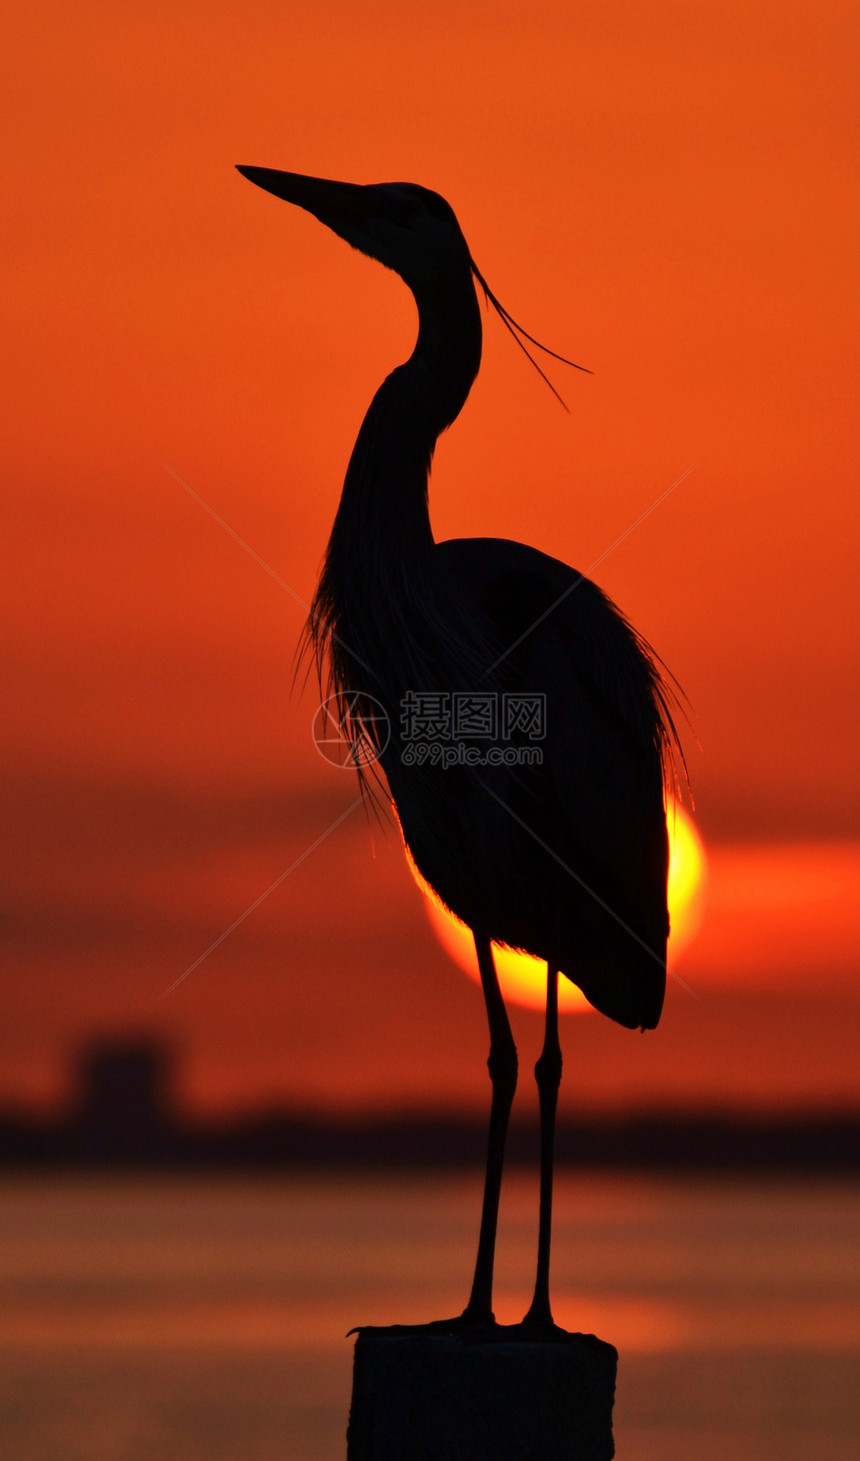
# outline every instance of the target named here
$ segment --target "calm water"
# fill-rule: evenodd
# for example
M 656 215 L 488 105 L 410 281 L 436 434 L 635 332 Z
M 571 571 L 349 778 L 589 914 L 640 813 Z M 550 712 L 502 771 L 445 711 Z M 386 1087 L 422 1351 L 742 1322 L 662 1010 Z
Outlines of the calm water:
M 466 1299 L 479 1211 L 479 1179 L 433 1175 L 419 1178 L 121 1179 L 4 1178 L 0 1186 L 0 1455 L 28 1461 L 343 1461 L 352 1344 L 343 1336 L 354 1324 L 419 1321 L 456 1311 Z M 860 1453 L 860 1185 L 836 1181 L 665 1180 L 601 1176 L 560 1178 L 554 1259 L 557 1318 L 569 1327 L 595 1331 L 621 1349 L 615 1430 L 619 1461 L 841 1461 Z M 533 1179 L 516 1174 L 507 1185 L 500 1238 L 497 1314 L 510 1322 L 524 1311 L 533 1261 L 536 1195 Z

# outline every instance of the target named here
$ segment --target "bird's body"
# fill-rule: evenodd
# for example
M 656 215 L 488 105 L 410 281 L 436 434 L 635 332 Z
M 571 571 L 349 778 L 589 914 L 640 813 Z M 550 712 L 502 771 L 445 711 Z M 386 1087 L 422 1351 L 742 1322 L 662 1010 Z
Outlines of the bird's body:
M 549 960 L 558 955 L 560 971 L 573 980 L 597 1008 L 625 1026 L 652 1028 L 660 1016 L 665 980 L 667 843 L 659 715 L 649 662 L 625 620 L 597 587 L 557 560 L 517 542 L 494 539 L 462 539 L 439 543 L 428 556 L 419 602 L 390 583 L 386 592 L 387 632 L 415 633 L 417 660 L 429 600 L 443 629 L 439 636 L 448 649 L 428 654 L 420 670 L 381 684 L 348 655 L 341 686 L 347 696 L 365 692 L 384 704 L 394 731 L 381 759 L 406 844 L 420 873 L 446 906 L 470 928 L 484 930 L 492 940 Z M 459 738 L 478 765 L 413 760 L 403 707 L 416 689 L 423 696 L 490 696 L 497 722 L 495 734 Z M 533 741 L 498 724 L 504 697 L 540 697 L 541 728 Z M 348 588 L 337 631 L 363 659 L 373 651 L 362 632 L 363 612 L 350 612 Z M 458 624 L 470 626 L 464 647 L 454 636 Z M 469 673 L 479 649 L 478 673 Z
M 663 795 L 665 754 L 672 727 L 652 654 L 600 589 L 565 564 L 523 544 L 490 537 L 434 542 L 428 510 L 428 475 L 436 438 L 460 413 L 481 359 L 481 320 L 473 277 L 478 275 L 454 214 L 439 195 L 405 184 L 362 187 L 243 167 L 249 179 L 312 212 L 349 242 L 401 273 L 419 304 L 419 334 L 413 355 L 387 378 L 373 399 L 353 451 L 309 625 L 310 636 L 342 707 L 345 729 L 358 745 L 376 745 L 406 843 L 419 871 L 445 905 L 475 932 L 490 1020 L 494 1095 L 490 1166 L 498 1166 L 516 1077 L 516 1055 L 491 963 L 490 941 L 503 943 L 548 960 L 548 1029 L 541 1096 L 550 1142 L 545 1168 L 538 1289 L 548 1282 L 551 1131 L 560 1067 L 556 1036 L 551 1036 L 558 971 L 574 981 L 596 1007 L 625 1027 L 656 1026 L 665 987 L 668 846 Z M 446 727 L 463 754 L 454 762 L 437 739 L 419 756 L 410 735 L 409 708 L 417 700 L 446 714 L 471 698 L 494 707 L 495 724 Z M 498 1183 L 489 1176 L 478 1268 L 468 1314 L 488 1313 Z M 513 696 L 540 701 L 539 725 L 503 724 L 502 709 Z M 390 740 L 379 735 L 378 705 L 390 723 Z M 532 1310 L 548 1321 L 548 1293 Z
M 540 752 L 535 764 L 480 768 L 443 800 L 456 806 L 461 839 L 456 872 L 433 846 L 424 849 L 419 815 L 414 833 L 403 810 L 404 832 L 420 870 L 442 899 L 469 927 L 487 929 L 492 939 L 550 961 L 557 955 L 560 971 L 579 985 L 595 1007 L 627 1027 L 654 1027 L 662 1006 L 666 970 L 658 957 L 665 954 L 667 848 L 659 733 L 649 669 L 629 628 L 600 590 L 560 562 L 514 541 L 479 539 L 441 543 L 438 555 L 444 576 L 454 580 L 489 626 L 491 647 L 516 645 L 495 671 L 496 696 L 545 696 L 543 736 L 532 743 L 521 737 L 513 748 Z M 397 805 L 409 807 L 408 792 Z

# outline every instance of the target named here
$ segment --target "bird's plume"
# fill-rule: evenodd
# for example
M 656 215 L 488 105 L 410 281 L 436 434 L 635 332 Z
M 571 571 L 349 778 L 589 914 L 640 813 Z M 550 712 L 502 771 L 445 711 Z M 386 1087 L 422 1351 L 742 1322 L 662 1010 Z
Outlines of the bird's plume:
M 519 347 L 523 351 L 565 410 L 569 411 L 567 404 L 549 378 L 540 366 L 523 341 L 527 340 L 538 349 L 555 359 L 582 372 L 592 374 L 590 370 L 562 356 L 544 345 L 523 328 L 507 311 L 489 287 L 474 261 L 470 255 L 470 265 L 472 272 L 483 290 L 486 299 L 493 307 Z

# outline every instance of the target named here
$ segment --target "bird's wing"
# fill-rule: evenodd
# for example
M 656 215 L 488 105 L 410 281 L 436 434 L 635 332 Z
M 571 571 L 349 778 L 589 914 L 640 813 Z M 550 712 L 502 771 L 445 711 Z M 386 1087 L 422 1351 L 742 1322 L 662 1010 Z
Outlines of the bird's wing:
M 544 637 L 561 634 L 566 648 L 565 658 L 592 694 L 644 752 L 655 748 L 668 767 L 678 742 L 672 716 L 673 690 L 656 655 L 599 587 L 565 563 L 524 544 L 504 539 L 452 539 L 437 544 L 439 561 L 461 588 L 467 584 L 492 622 L 502 648 L 498 668 L 528 664 Z
M 659 1015 L 665 982 L 667 842 L 663 795 L 664 770 L 673 729 L 665 704 L 658 663 L 601 589 L 559 561 L 517 542 L 474 538 L 439 544 L 439 563 L 462 587 L 467 583 L 504 648 L 494 672 L 498 686 L 547 691 L 544 768 L 530 805 L 528 777 L 515 811 L 570 875 L 559 882 L 564 921 L 562 967 L 598 1008 L 626 1025 L 654 1025 Z

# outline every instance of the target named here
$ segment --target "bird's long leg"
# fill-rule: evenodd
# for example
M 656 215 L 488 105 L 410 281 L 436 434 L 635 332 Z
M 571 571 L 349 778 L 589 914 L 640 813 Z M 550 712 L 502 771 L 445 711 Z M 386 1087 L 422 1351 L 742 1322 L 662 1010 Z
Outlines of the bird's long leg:
M 492 1096 L 483 1205 L 478 1250 L 472 1292 L 462 1319 L 468 1322 L 493 1324 L 492 1297 L 494 1260 L 499 1204 L 507 1129 L 517 1083 L 518 1061 L 516 1048 L 494 965 L 490 940 L 476 935 L 475 941 L 490 1030 L 490 1048 L 488 1067 L 492 1084 Z
M 545 1036 L 542 1052 L 535 1067 L 540 1106 L 541 1154 L 539 1233 L 536 1283 L 532 1303 L 523 1323 L 526 1328 L 545 1332 L 554 1328 L 549 1297 L 549 1279 L 552 1215 L 554 1146 L 557 1101 L 562 1071 L 562 1057 L 558 1028 L 558 969 L 552 959 L 548 964 Z

